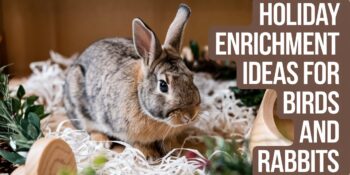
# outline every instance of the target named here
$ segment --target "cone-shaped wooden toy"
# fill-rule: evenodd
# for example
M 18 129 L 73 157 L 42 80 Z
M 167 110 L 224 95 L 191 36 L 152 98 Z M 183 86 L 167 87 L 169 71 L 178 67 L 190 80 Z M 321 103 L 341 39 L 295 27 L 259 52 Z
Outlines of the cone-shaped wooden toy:
M 268 89 L 265 93 L 256 118 L 253 125 L 250 137 L 250 143 L 249 145 L 251 153 L 255 147 L 260 146 L 287 146 L 291 145 L 294 137 L 294 129 L 292 120 L 281 119 L 277 116 L 275 112 L 276 110 L 276 106 L 277 94 L 274 90 Z
M 68 171 L 76 174 L 77 170 L 76 163 L 73 152 L 67 143 L 61 139 L 55 138 L 42 138 L 35 142 L 31 148 L 28 154 L 25 165 L 18 168 L 11 175 L 56 175 L 63 171 Z

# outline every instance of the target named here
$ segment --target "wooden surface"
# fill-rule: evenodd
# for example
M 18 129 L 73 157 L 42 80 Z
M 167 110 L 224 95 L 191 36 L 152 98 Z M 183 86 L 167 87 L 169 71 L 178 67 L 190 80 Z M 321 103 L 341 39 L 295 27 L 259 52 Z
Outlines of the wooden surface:
M 3 15 L 2 4 L 1 2 L 0 4 L 0 68 L 3 64 L 4 65 L 8 64 L 7 57 L 5 54 L 5 49 L 6 51 L 4 38 L 3 23 Z M 0 2 L 2 1 L 0 0 Z
M 131 37 L 131 22 L 134 17 L 141 17 L 152 28 L 159 37 L 160 41 L 164 41 L 165 35 L 170 24 L 174 17 L 180 3 L 186 3 L 192 8 L 192 14 L 185 31 L 183 44 L 188 45 L 190 39 L 197 40 L 202 46 L 208 44 L 208 32 L 211 27 L 216 26 L 241 26 L 250 25 L 252 13 L 252 0 L 173 0 L 169 1 L 161 0 L 149 0 L 145 1 L 137 0 L 0 0 L 2 7 L 3 27 L 5 36 L 8 63 L 14 63 L 10 68 L 11 74 L 18 77 L 28 75 L 30 71 L 28 65 L 30 62 L 47 59 L 49 56 L 49 50 L 52 49 L 64 55 L 68 56 L 76 52 L 80 52 L 92 42 L 105 37 L 112 37 L 116 36 L 127 37 Z
M 26 160 L 25 166 L 17 169 L 12 175 L 56 175 L 60 172 L 66 170 L 64 171 L 69 171 L 75 173 L 77 172 L 76 162 L 73 153 L 71 149 L 67 143 L 60 139 L 54 138 L 42 138 L 35 142 L 31 149 Z

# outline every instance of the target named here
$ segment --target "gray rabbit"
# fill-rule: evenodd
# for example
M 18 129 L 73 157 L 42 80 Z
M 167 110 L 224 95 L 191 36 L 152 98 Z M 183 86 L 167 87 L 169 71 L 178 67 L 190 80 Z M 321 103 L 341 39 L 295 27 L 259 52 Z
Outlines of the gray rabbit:
M 118 38 L 104 39 L 96 42 L 86 49 L 69 69 L 67 75 L 65 87 L 65 97 L 64 101 L 68 116 L 76 127 L 91 132 L 98 132 L 126 142 L 138 148 L 147 156 L 157 157 L 163 155 L 177 145 L 172 143 L 175 139 L 189 128 L 198 115 L 200 102 L 200 94 L 193 82 L 192 72 L 187 68 L 179 53 L 184 28 L 190 15 L 190 9 L 187 5 L 181 4 L 175 18 L 169 28 L 163 45 L 161 45 L 156 35 L 142 20 L 137 18 L 132 21 L 133 40 Z

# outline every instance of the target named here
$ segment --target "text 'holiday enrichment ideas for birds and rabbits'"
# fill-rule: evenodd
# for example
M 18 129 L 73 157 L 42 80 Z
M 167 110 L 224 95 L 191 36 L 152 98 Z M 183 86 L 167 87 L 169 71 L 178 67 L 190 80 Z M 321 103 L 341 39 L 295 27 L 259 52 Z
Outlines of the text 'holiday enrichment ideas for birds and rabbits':
M 342 33 L 337 30 L 339 25 L 338 18 L 343 6 L 348 6 L 345 1 L 288 1 L 254 0 L 252 23 L 249 27 L 215 27 L 209 33 L 209 54 L 211 58 L 220 59 L 230 59 L 236 61 L 238 74 L 237 83 L 240 88 L 267 88 L 276 89 L 278 96 L 278 113 L 280 117 L 292 119 L 301 123 L 294 122 L 296 129 L 293 147 L 260 148 L 255 149 L 253 158 L 258 165 L 254 169 L 254 173 L 300 172 L 309 173 L 336 173 L 340 170 L 339 158 L 340 154 L 337 148 L 328 145 L 336 145 L 339 140 L 340 123 L 335 117 L 341 109 L 339 102 L 341 95 L 337 88 L 341 84 L 340 73 L 341 66 L 338 61 L 338 46 Z M 312 120 L 322 116 L 329 116 L 326 120 Z M 306 145 L 304 149 L 299 145 Z

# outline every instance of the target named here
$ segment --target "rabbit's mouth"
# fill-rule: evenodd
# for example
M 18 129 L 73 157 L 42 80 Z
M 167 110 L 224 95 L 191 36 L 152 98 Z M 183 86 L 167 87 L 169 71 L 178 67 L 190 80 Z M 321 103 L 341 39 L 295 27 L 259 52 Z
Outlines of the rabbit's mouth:
M 195 108 L 187 109 L 177 109 L 170 112 L 169 113 L 166 121 L 169 125 L 177 127 L 176 126 L 186 125 L 191 123 L 197 119 L 199 115 L 199 107 L 193 107 Z

